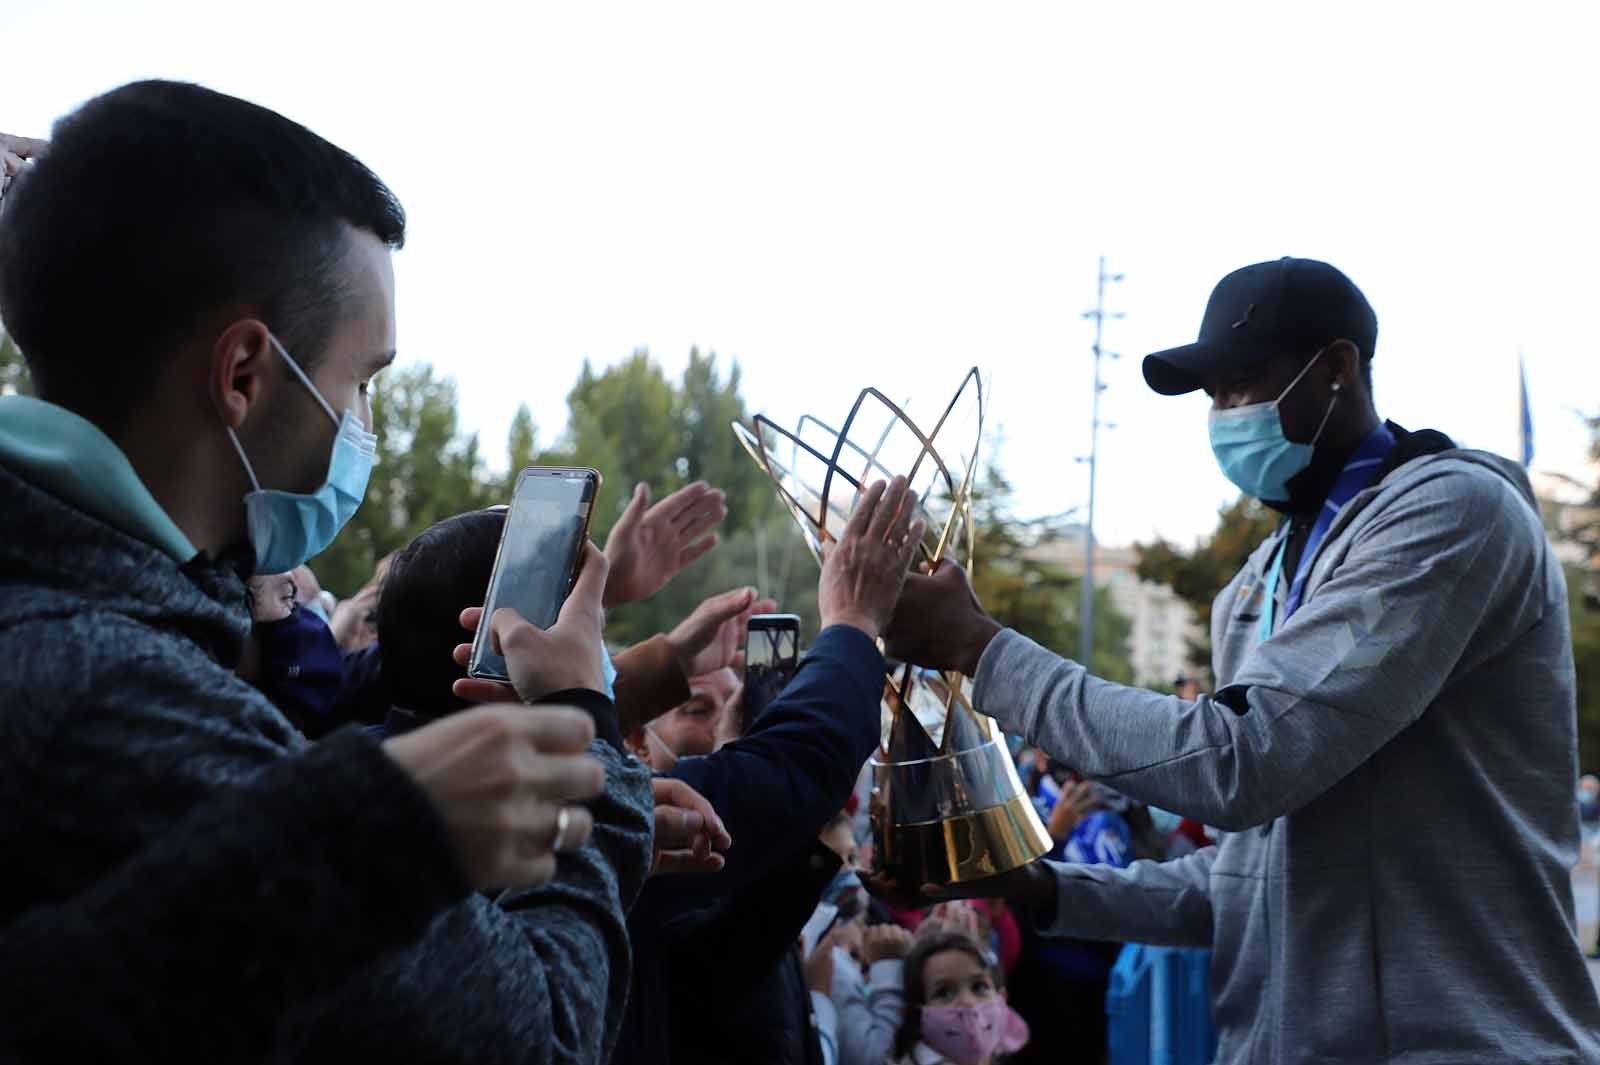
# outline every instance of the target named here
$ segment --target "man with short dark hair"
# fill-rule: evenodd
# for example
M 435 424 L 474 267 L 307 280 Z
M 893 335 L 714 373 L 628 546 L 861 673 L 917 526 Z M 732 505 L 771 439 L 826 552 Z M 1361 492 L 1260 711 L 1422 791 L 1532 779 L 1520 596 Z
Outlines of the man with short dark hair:
M 308 788 L 330 760 L 358 787 L 308 796 L 366 796 L 356 808 L 325 807 L 330 840 L 354 825 L 385 842 L 402 877 L 350 866 L 353 849 L 308 853 L 257 882 L 220 881 L 209 904 L 252 929 L 210 951 L 179 951 L 153 936 L 142 961 L 158 978 L 118 964 L 84 975 L 85 1013 L 178 986 L 198 992 L 186 1011 L 218 1060 L 595 1061 L 606 1056 L 630 978 L 624 915 L 650 867 L 652 795 L 647 773 L 623 755 L 614 708 L 601 691 L 600 619 L 607 561 L 594 546 L 558 623 L 543 632 L 510 615 L 495 622 L 530 702 L 573 704 L 584 713 L 563 746 L 541 746 L 539 732 L 568 713 L 513 704 L 462 716 L 381 744 L 350 728 L 310 749 L 275 707 L 233 674 L 248 630 L 245 578 L 293 570 L 327 545 L 359 505 L 375 457 L 367 385 L 396 349 L 391 251 L 404 241 L 404 213 L 387 188 L 351 155 L 276 113 L 193 85 L 143 81 L 101 95 L 65 118 L 0 201 L 0 314 L 25 355 L 40 397 L 0 396 L 0 778 L 0 832 L 10 864 L 0 892 L 0 922 L 92 891 L 223 794 L 289 765 Z M 194 1038 L 164 1036 L 151 1010 L 127 1039 L 92 1022 L 18 1040 L 77 1060 L 176 1057 Z M 227 967 L 227 977 L 179 981 L 158 970 L 165 959 Z M 205 1001 L 207 990 L 260 1002 L 246 1023 Z M 283 851 L 271 826 L 242 822 L 236 832 Z M 519 784 L 529 772 L 546 780 L 544 802 Z M 462 801 L 472 794 L 517 800 L 512 808 Z M 468 889 L 507 888 L 496 905 Z M 262 937 L 252 924 L 269 916 L 278 935 Z M 533 827 L 514 835 L 498 829 L 528 817 Z
M 1600 1003 L 1578 952 L 1569 870 L 1576 860 L 1574 679 L 1564 580 L 1521 467 L 1492 455 L 1460 449 L 1438 432 L 1410 432 L 1377 418 L 1370 387 L 1377 318 L 1356 285 L 1328 263 L 1287 258 L 1241 268 L 1215 286 L 1196 343 L 1148 356 L 1146 380 L 1159 393 L 1207 392 L 1212 452 L 1234 485 L 1284 514 L 1284 521 L 1215 600 L 1211 622 L 1216 695 L 1185 700 L 1105 682 L 986 617 L 956 566 L 909 581 L 889 637 L 890 654 L 975 675 L 977 705 L 1084 773 L 1138 799 L 1227 830 L 1221 844 L 1173 861 L 1129 866 L 1036 865 L 971 891 L 1011 893 L 1052 933 L 1213 948 L 1212 994 L 1222 1062 L 1578 1063 L 1600 1061 Z

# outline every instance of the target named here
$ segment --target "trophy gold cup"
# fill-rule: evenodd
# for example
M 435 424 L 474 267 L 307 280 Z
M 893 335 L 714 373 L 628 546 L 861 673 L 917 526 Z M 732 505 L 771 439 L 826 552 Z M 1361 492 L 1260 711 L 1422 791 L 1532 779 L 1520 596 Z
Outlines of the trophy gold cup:
M 1052 842 L 1019 781 L 1005 738 L 994 721 L 972 706 L 972 681 L 958 673 L 926 671 L 915 664 L 889 662 L 883 698 L 881 743 L 871 762 L 875 782 L 870 805 L 874 873 L 904 888 L 978 880 L 1015 869 L 1048 853 Z M 971 574 L 976 536 L 971 498 L 983 425 L 983 388 L 975 367 L 926 431 L 899 405 L 875 388 L 863 389 L 839 428 L 808 414 L 791 431 L 758 414 L 751 428 L 735 423 L 735 434 L 774 484 L 819 564 L 826 544 L 838 538 L 858 494 L 874 480 L 905 474 L 917 494 L 928 532 L 919 550 L 929 564 L 960 564 Z

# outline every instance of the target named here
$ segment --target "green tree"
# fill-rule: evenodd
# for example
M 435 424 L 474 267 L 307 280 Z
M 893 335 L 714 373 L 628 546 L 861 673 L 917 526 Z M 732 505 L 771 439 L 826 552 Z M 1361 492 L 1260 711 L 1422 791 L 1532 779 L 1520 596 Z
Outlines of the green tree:
M 727 527 L 736 533 L 752 527 L 758 516 L 765 514 L 772 491 L 769 479 L 756 465 L 730 429 L 734 422 L 748 423 L 749 419 L 740 392 L 740 369 L 734 362 L 725 380 L 719 375 L 716 355 L 691 349 L 689 360 L 675 398 L 680 454 L 676 469 L 685 482 L 703 480 L 726 491 L 729 511 Z
M 526 404 L 521 404 L 515 413 L 508 435 L 508 447 L 509 461 L 508 472 L 504 482 L 500 487 L 500 494 L 508 501 L 520 470 L 537 463 L 538 458 L 537 435 L 530 411 Z
M 1256 500 L 1241 496 L 1237 501 L 1220 508 L 1217 529 L 1194 550 L 1186 552 L 1167 541 L 1159 539 L 1148 545 L 1135 545 L 1139 555 L 1137 574 L 1142 579 L 1170 586 L 1195 612 L 1205 630 L 1205 622 L 1210 616 L 1212 601 L 1240 570 L 1250 555 L 1278 526 L 1279 516 Z M 1211 650 L 1208 635 L 1188 646 L 1191 664 L 1201 669 L 1210 669 Z
M 681 382 L 672 382 L 645 349 L 639 349 L 622 362 L 598 374 L 586 363 L 568 398 L 569 424 L 560 444 L 540 458 L 541 462 L 595 467 L 604 477 L 592 524 L 597 541 L 602 541 L 622 512 L 639 482 L 647 483 L 657 499 L 694 480 L 704 480 L 727 492 L 729 509 L 726 532 L 730 536 L 752 528 L 771 491 L 766 478 L 745 453 L 730 429 L 731 423 L 748 421 L 736 362 L 724 379 L 715 354 L 692 349 Z
M 642 349 L 599 375 L 585 362 L 578 381 L 568 396 L 569 424 L 563 445 L 553 454 L 570 456 L 571 464 L 595 467 L 604 479 L 595 504 L 591 527 L 596 540 L 602 543 L 629 500 L 638 481 L 648 483 L 658 498 L 687 482 L 681 467 L 677 416 L 681 413 L 675 391 L 658 365 Z
M 0 395 L 15 393 L 26 395 L 33 395 L 31 380 L 25 361 L 19 348 L 9 334 L 0 330 Z
M 322 584 L 343 597 L 355 593 L 371 576 L 379 560 L 410 541 L 420 531 L 443 518 L 493 502 L 497 493 L 485 480 L 476 437 L 459 431 L 456 387 L 452 379 L 437 377 L 431 365 L 420 364 L 393 371 L 377 382 L 372 401 L 375 433 L 378 437 L 379 456 L 362 507 L 329 549 L 311 562 Z

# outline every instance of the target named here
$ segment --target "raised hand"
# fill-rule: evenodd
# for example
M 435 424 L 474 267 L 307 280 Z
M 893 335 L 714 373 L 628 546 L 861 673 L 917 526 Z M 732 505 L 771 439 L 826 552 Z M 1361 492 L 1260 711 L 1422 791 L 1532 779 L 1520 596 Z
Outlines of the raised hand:
M 1047 829 L 1052 839 L 1058 843 L 1067 839 L 1078 825 L 1095 807 L 1099 801 L 1090 782 L 1085 779 L 1068 783 L 1062 790 L 1049 818 Z
M 755 588 L 742 588 L 723 593 L 705 600 L 666 637 L 686 677 L 697 677 L 725 668 L 735 668 L 741 648 L 745 625 L 752 614 L 776 611 L 776 601 L 769 599 L 757 600 Z
M 909 955 L 915 940 L 911 932 L 897 924 L 879 924 L 868 928 L 864 934 L 862 948 L 862 962 L 869 966 L 881 960 L 894 959 L 903 959 Z
M 826 996 L 831 995 L 834 967 L 834 948 L 842 949 L 858 960 L 863 933 L 856 922 L 842 922 L 835 925 L 816 945 L 812 952 L 805 960 L 804 969 L 808 990 L 816 991 Z
M 906 478 L 897 477 L 886 485 L 877 481 L 860 496 L 839 539 L 826 550 L 818 594 L 818 607 L 823 627 L 838 624 L 853 625 L 875 640 L 889 623 L 906 577 L 911 557 L 924 532 L 923 520 L 916 518 L 917 495 L 908 490 Z
M 556 852 L 583 846 L 592 831 L 592 815 L 578 804 L 599 794 L 605 781 L 602 763 L 585 753 L 594 736 L 592 719 L 580 710 L 548 706 L 535 711 L 519 704 L 476 707 L 384 742 L 384 751 L 414 779 L 439 811 L 471 883 L 480 890 L 541 885 L 556 874 Z
M 680 489 L 652 506 L 649 486 L 640 482 L 625 512 L 612 529 L 604 550 L 611 567 L 603 601 L 606 608 L 642 600 L 655 594 L 687 566 L 715 547 L 719 539 L 713 531 L 727 515 L 724 493 L 700 481 Z
M 976 941 L 982 942 L 978 915 L 974 908 L 965 902 L 956 901 L 942 903 L 934 907 L 918 928 L 917 937 L 926 937 L 948 932 L 965 934 Z

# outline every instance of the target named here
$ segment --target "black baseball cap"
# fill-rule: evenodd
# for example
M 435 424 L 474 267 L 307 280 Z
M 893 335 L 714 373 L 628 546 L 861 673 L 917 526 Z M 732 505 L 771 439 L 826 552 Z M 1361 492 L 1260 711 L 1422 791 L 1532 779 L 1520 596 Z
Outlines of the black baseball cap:
M 1359 347 L 1363 361 L 1372 358 L 1377 334 L 1376 316 L 1364 295 L 1344 273 L 1322 261 L 1287 257 L 1278 260 L 1250 265 L 1226 275 L 1212 291 L 1196 343 L 1152 353 L 1143 360 L 1143 372 L 1148 385 L 1162 395 L 1181 395 L 1201 388 L 1206 377 L 1222 371 L 1246 370 L 1274 356 L 1303 350 L 1307 357 L 1333 340 L 1348 339 Z

